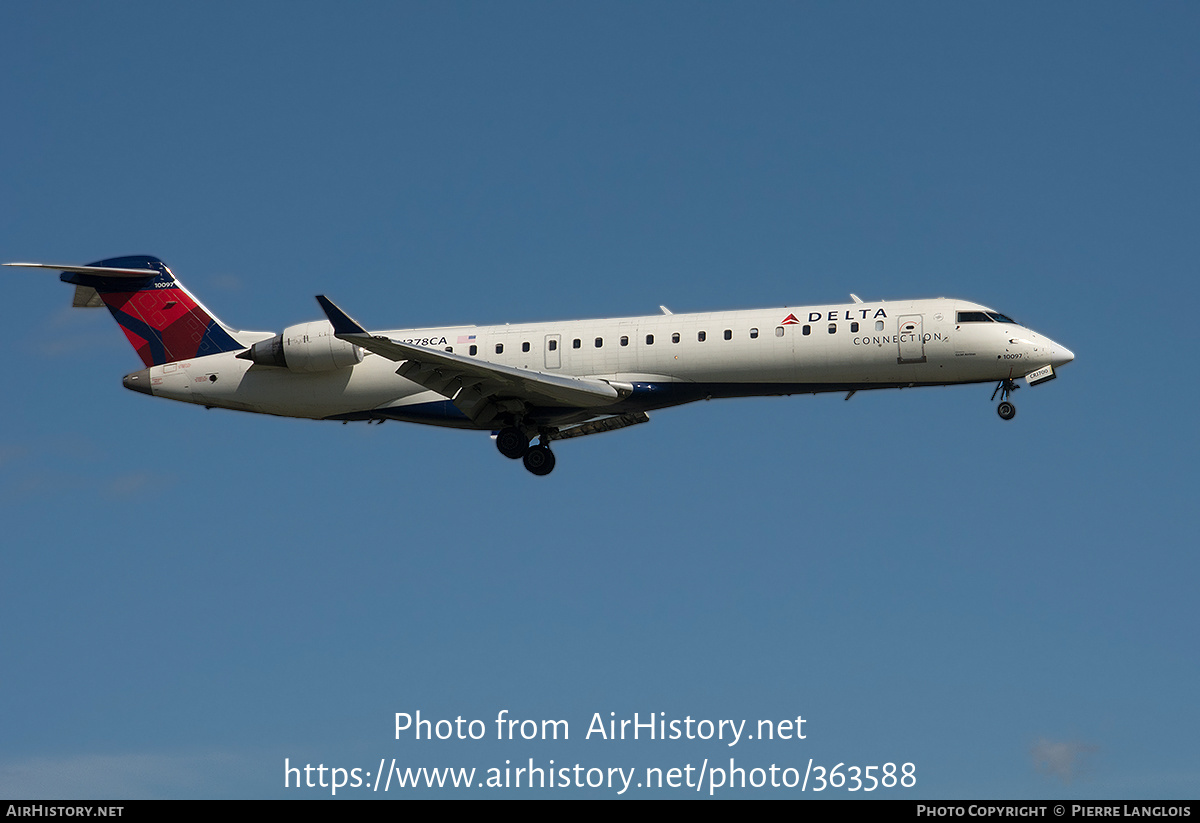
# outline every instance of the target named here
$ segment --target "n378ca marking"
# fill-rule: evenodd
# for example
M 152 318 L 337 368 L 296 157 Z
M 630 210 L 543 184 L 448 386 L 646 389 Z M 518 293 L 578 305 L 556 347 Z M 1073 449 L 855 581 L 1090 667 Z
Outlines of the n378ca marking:
M 1022 377 L 1032 386 L 1052 378 L 1074 355 L 1061 345 L 988 308 L 966 301 L 946 298 L 865 303 L 852 294 L 854 304 L 687 314 L 663 314 L 640 317 L 494 326 L 467 326 L 369 332 L 323 295 L 317 297 L 326 319 L 292 325 L 279 333 L 236 331 L 217 320 L 157 257 L 129 255 L 80 266 L 36 263 L 4 264 L 60 271 L 60 279 L 75 286 L 75 307 L 107 307 L 143 360 L 144 368 L 124 377 L 125 387 L 157 397 L 256 413 L 329 420 L 401 421 L 494 432 L 497 448 L 538 476 L 548 474 L 556 464 L 550 443 L 646 423 L 649 412 L 702 399 L 826 392 L 854 392 L 871 389 L 995 382 L 999 416 L 1008 421 L 1016 414 L 1010 396 Z

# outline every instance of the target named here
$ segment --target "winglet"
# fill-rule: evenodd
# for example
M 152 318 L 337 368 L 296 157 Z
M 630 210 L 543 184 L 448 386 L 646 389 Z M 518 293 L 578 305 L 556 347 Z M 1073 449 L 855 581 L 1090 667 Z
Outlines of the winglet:
M 334 328 L 335 336 L 341 337 L 345 335 L 368 335 L 368 332 L 324 295 L 317 295 L 316 299 Z

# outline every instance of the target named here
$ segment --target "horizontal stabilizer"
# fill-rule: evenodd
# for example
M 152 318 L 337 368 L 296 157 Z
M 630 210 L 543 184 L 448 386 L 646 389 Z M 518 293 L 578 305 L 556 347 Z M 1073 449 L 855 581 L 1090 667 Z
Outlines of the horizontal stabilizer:
M 56 271 L 96 275 L 97 276 L 123 278 L 138 278 L 142 279 L 159 276 L 160 272 L 154 269 L 119 268 L 95 266 L 73 266 L 67 265 L 19 262 L 1 264 L 5 266 L 46 269 Z

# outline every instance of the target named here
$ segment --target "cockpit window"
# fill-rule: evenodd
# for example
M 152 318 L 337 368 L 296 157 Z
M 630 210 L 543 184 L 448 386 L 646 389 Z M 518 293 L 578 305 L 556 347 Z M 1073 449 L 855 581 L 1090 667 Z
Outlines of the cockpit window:
M 1017 322 L 1004 315 L 997 312 L 971 311 L 957 312 L 957 323 L 996 322 L 1015 324 Z

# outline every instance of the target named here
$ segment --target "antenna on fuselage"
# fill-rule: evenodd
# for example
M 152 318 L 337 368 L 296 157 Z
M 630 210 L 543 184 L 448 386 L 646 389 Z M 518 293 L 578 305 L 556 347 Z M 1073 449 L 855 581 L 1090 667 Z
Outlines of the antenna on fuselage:
M 855 294 L 851 292 L 850 296 L 854 302 L 854 303 L 859 304 L 864 302 Z
M 668 315 L 668 316 L 673 314 L 668 308 L 663 305 L 659 306 L 664 315 Z

